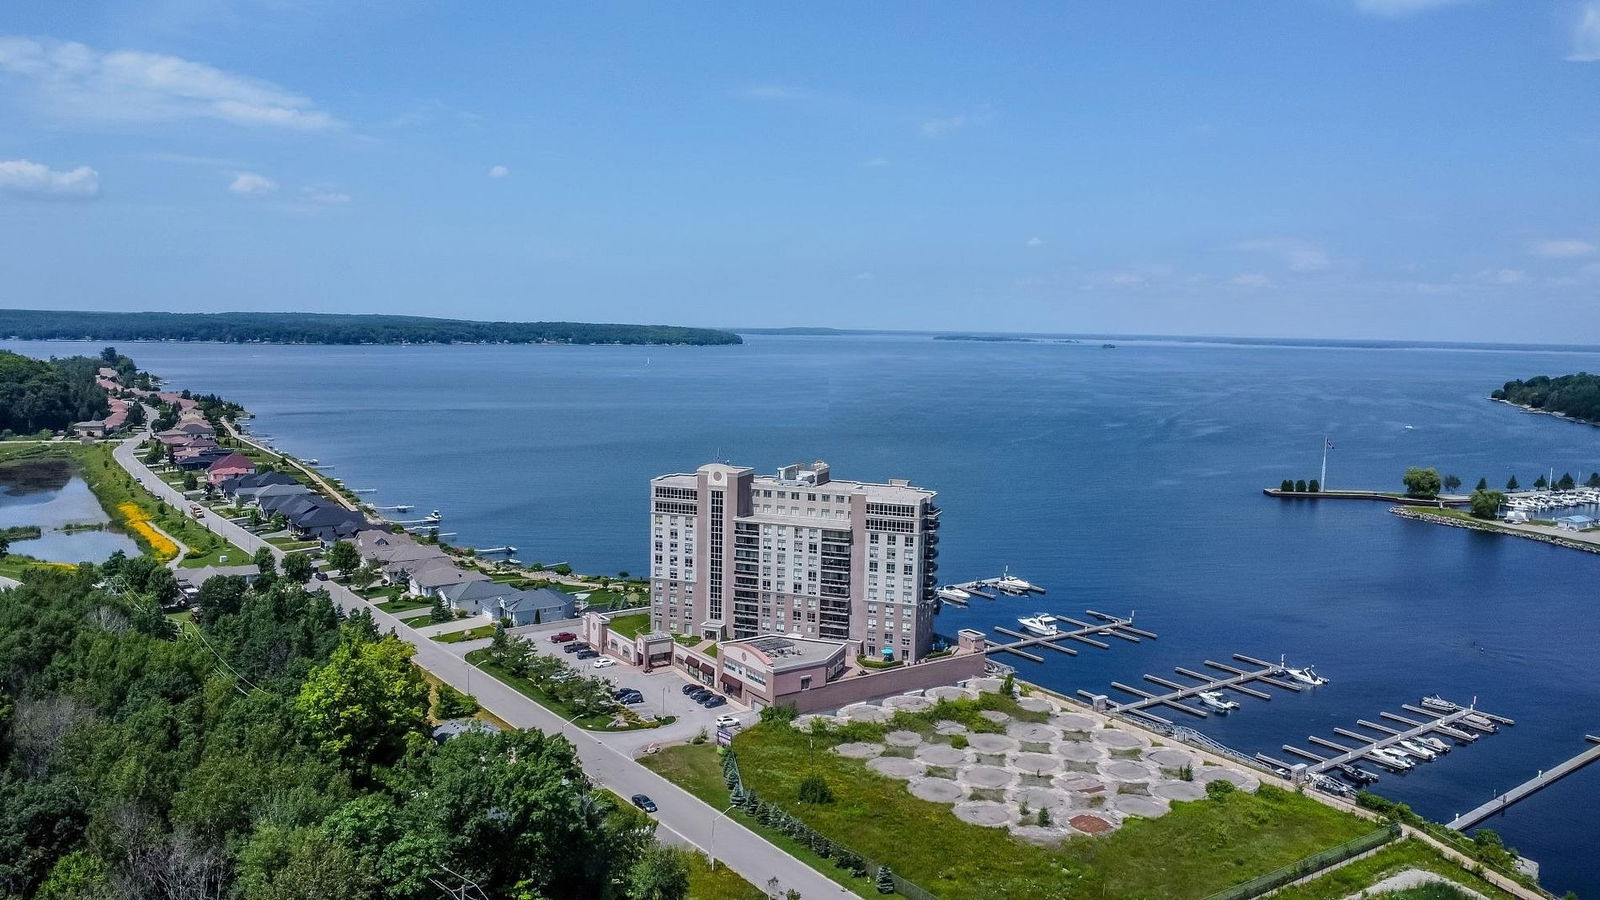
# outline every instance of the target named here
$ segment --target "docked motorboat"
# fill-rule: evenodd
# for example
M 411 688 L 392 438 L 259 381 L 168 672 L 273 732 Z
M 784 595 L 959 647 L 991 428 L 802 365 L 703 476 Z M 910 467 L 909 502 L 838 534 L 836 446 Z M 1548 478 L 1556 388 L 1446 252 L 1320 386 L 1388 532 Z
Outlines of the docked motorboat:
M 1379 780 L 1379 776 L 1371 772 L 1349 764 L 1341 764 L 1336 768 L 1345 778 L 1353 783 L 1362 785 L 1375 783 Z
M 1280 667 L 1285 675 L 1296 681 L 1312 686 L 1319 686 L 1328 683 L 1328 679 L 1317 674 L 1312 666 L 1308 666 L 1301 668 L 1293 668 L 1285 666 L 1280 659 Z
M 954 585 L 944 585 L 935 594 L 941 599 L 957 603 L 964 603 L 971 599 L 972 594 Z
M 1390 768 L 1403 771 L 1414 767 L 1415 763 L 1406 755 L 1387 748 L 1374 748 L 1367 753 L 1368 757 Z
M 441 522 L 443 517 L 440 510 L 434 508 L 428 515 L 423 518 L 423 521 L 431 523 Z
M 1420 736 L 1414 739 L 1419 743 L 1433 750 L 1437 753 L 1442 754 L 1450 752 L 1452 746 L 1437 738 L 1430 736 Z
M 1050 637 L 1059 634 L 1060 630 L 1057 624 L 1060 620 L 1049 614 L 1039 613 L 1033 617 L 1019 618 L 1018 622 L 1024 629 L 1033 634 L 1043 637 Z
M 1202 691 L 1197 696 L 1202 704 L 1211 709 L 1221 712 L 1230 712 L 1240 708 L 1240 704 L 1235 701 L 1227 699 L 1220 691 Z
M 1433 750 L 1413 740 L 1405 739 L 1396 742 L 1395 746 L 1407 754 L 1426 761 L 1435 759 L 1439 754 Z
M 1442 712 L 1454 712 L 1461 708 L 1458 704 L 1444 699 L 1437 695 L 1422 698 L 1420 705 L 1427 709 Z
M 1483 716 L 1476 713 L 1470 713 L 1458 720 L 1478 730 L 1489 733 L 1496 733 L 1498 730 L 1498 725 L 1493 721 Z
M 1030 592 L 1043 592 L 1043 589 L 1015 576 L 1010 576 L 1008 570 L 994 582 L 994 586 L 1005 592 L 1019 595 Z

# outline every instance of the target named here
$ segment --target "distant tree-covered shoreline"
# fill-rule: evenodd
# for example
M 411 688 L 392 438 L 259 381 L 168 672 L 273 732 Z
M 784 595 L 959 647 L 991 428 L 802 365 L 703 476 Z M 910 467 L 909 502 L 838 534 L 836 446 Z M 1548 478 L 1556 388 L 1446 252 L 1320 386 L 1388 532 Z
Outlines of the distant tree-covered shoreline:
M 37 340 L 193 341 L 198 342 L 315 344 L 448 344 L 452 343 L 643 344 L 722 345 L 743 343 L 736 333 L 712 329 L 657 325 L 602 324 L 562 322 L 494 322 L 386 315 L 228 312 L 224 313 L 100 312 L 25 310 L 0 310 L 0 337 Z
M 1560 414 L 1600 425 L 1600 376 L 1580 372 L 1557 377 L 1539 376 L 1525 380 L 1508 381 L 1503 387 L 1492 392 L 1491 399 L 1504 401 L 1532 409 Z

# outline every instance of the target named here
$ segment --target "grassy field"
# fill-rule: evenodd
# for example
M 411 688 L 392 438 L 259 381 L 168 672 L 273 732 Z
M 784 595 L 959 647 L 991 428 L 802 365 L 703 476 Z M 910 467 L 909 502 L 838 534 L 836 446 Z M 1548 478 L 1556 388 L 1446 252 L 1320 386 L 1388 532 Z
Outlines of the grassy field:
M 444 643 L 454 643 L 492 637 L 495 627 L 492 623 L 466 630 L 446 633 L 433 636 L 432 640 Z
M 1177 803 L 1160 819 L 1135 819 L 1107 837 L 1071 839 L 1055 847 L 1038 847 L 1015 840 L 1005 831 L 964 824 L 945 806 L 916 799 L 900 782 L 877 775 L 860 762 L 831 754 L 836 736 L 813 737 L 784 726 L 761 725 L 740 734 L 734 743 L 748 786 L 842 844 L 890 864 L 896 872 L 944 898 L 1104 897 L 1149 898 L 1201 897 L 1371 831 L 1371 823 L 1293 793 L 1270 788 L 1191 803 Z M 725 802 L 726 792 L 713 746 L 689 746 L 664 751 L 645 763 L 708 801 Z M 837 799 L 833 804 L 814 806 L 798 802 L 798 783 L 810 773 L 823 774 Z M 825 862 L 821 869 L 831 875 L 839 871 Z M 761 827 L 740 813 L 746 826 Z
M 610 627 L 613 632 L 629 638 L 633 638 L 650 631 L 650 616 L 648 612 L 617 617 L 610 620 Z
M 1416 840 L 1407 839 L 1390 845 L 1373 855 L 1336 869 L 1309 883 L 1282 889 L 1273 895 L 1276 900 L 1336 900 L 1353 895 L 1387 877 L 1407 869 L 1420 869 L 1435 873 L 1493 900 L 1512 900 L 1513 896 L 1443 858 L 1432 848 Z
M 688 856 L 689 870 L 689 888 L 688 897 L 692 900 L 768 900 L 769 895 L 720 863 L 714 865 L 698 852 L 690 852 Z

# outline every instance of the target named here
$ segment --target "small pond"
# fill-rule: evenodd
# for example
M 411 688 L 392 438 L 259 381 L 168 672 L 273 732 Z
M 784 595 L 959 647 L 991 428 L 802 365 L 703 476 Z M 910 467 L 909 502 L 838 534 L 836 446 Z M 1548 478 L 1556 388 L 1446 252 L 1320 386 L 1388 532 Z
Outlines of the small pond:
M 137 544 L 124 533 L 107 529 L 66 532 L 57 530 L 68 525 L 107 524 L 110 520 L 85 482 L 76 472 L 71 461 L 60 459 L 21 461 L 0 465 L 0 528 L 34 525 L 42 530 L 41 538 L 11 541 L 10 551 L 44 560 L 69 563 L 102 562 L 119 550 L 131 556 L 140 554 Z

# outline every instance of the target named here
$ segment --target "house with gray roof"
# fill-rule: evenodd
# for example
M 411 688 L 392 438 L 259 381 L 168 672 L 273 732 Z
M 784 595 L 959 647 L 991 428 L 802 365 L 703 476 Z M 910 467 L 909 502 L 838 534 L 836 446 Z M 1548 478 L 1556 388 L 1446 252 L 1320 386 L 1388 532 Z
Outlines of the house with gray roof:
M 576 618 L 575 597 L 564 592 L 546 587 L 542 587 L 518 592 L 498 599 L 499 612 L 490 618 L 509 620 L 512 627 L 547 623 Z
M 431 598 L 438 596 L 440 590 L 449 586 L 469 581 L 489 581 L 489 577 L 478 571 L 460 568 L 449 558 L 445 557 L 425 563 L 409 573 L 409 592 L 417 596 Z
M 442 587 L 437 594 L 455 611 L 469 615 L 485 615 L 497 620 L 499 611 L 498 600 L 520 593 L 517 589 L 503 583 L 490 580 L 462 582 Z

